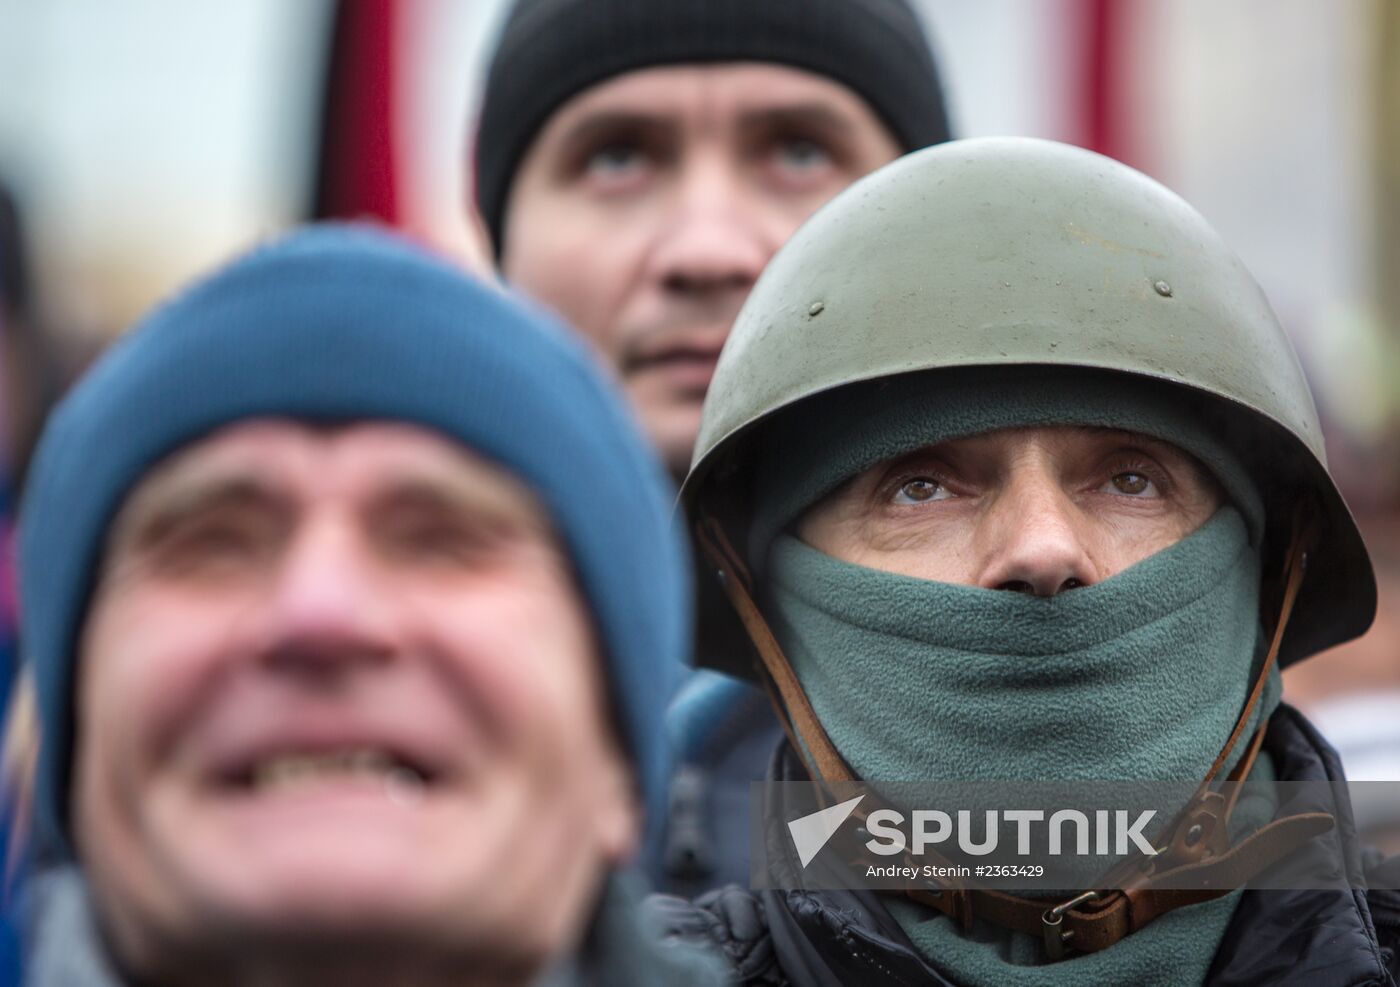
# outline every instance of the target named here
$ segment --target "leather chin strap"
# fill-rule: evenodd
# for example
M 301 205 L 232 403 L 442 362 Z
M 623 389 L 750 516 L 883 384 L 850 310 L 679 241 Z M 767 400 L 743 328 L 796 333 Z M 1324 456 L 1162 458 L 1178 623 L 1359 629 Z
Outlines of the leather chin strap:
M 1274 664 L 1302 581 L 1314 532 L 1309 514 L 1298 511 L 1283 571 L 1284 590 L 1268 651 L 1231 734 L 1195 792 L 1169 828 L 1170 836 L 1155 857 L 1125 861 L 1106 872 L 1094 888 L 1051 907 L 1046 901 L 988 889 L 960 887 L 956 881 L 932 880 L 899 892 L 950 917 L 969 931 L 975 919 L 1041 938 L 1051 959 L 1063 958 L 1069 949 L 1090 953 L 1107 948 L 1173 909 L 1222 897 L 1335 824 L 1330 813 L 1296 814 L 1271 822 L 1231 847 L 1227 826 L 1240 788 L 1231 783 L 1228 797 L 1213 785 L 1259 702 Z M 823 729 L 787 658 L 753 599 L 749 572 L 717 520 L 703 514 L 696 525 L 697 540 L 761 658 L 764 684 L 794 751 L 805 761 L 824 805 L 831 786 L 860 782 Z M 1261 745 L 1266 724 L 1260 725 L 1226 783 L 1243 782 L 1251 769 Z M 882 805 L 869 794 L 853 814 L 861 824 Z M 951 868 L 949 861 L 927 850 L 917 863 Z

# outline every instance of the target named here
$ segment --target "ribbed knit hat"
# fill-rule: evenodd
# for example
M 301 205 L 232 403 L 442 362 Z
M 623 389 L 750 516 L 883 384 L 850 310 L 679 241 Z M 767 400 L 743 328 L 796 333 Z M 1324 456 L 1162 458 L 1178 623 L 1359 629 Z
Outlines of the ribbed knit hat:
M 39 444 L 20 513 L 19 548 L 23 647 L 37 684 L 42 735 L 35 822 L 41 851 L 61 854 L 66 850 L 77 652 L 109 524 L 131 488 L 161 458 L 228 423 L 267 415 L 327 421 L 378 419 L 412 423 L 436 430 L 504 466 L 537 492 L 562 538 L 597 629 L 615 711 L 651 808 L 661 805 L 666 764 L 662 717 L 688 649 L 690 596 L 684 550 L 670 517 L 669 483 L 620 401 L 573 335 L 530 307 L 393 238 L 360 228 L 314 228 L 255 251 L 206 279 L 158 309 L 111 348 L 55 411 Z
M 487 76 L 475 145 L 475 195 L 498 257 L 501 253 L 507 200 L 516 171 L 539 130 L 562 103 L 591 86 L 628 71 L 667 64 L 743 61 L 777 62 L 831 78 L 858 93 L 883 121 L 906 152 L 946 140 L 951 136 L 940 83 L 923 25 L 905 0 L 517 0 L 509 14 Z

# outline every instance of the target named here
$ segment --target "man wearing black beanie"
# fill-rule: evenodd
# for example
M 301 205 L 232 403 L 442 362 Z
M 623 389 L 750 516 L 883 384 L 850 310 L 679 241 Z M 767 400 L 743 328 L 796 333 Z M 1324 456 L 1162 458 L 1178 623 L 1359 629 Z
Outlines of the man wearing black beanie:
M 475 202 L 505 278 L 555 308 L 615 359 L 644 424 L 677 476 L 687 469 L 709 370 L 746 290 L 771 255 L 812 211 L 851 181 L 898 155 L 950 137 L 937 71 L 921 25 L 906 0 L 517 0 L 507 19 L 487 77 L 475 145 Z
M 683 476 L 689 464 L 708 382 L 735 315 L 767 261 L 809 215 L 853 181 L 905 152 L 946 140 L 951 136 L 939 78 L 923 27 L 907 0 L 517 0 L 507 16 L 486 80 L 474 150 L 476 210 L 504 278 L 561 313 L 613 362 L 645 429 L 675 476 Z M 683 767 L 674 786 L 667 863 L 655 875 L 670 891 L 747 878 L 745 812 L 748 783 L 761 777 L 778 730 L 760 692 L 706 672 L 684 691 L 673 713 Z

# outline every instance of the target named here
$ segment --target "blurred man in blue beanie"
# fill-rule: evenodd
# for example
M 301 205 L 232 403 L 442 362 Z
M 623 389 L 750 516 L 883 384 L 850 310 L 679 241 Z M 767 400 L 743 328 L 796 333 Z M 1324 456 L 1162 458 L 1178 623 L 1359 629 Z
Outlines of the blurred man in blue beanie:
M 661 471 L 582 349 L 540 315 L 399 242 L 364 230 L 321 228 L 256 251 L 167 303 L 121 341 L 69 395 L 46 429 L 25 496 L 20 535 L 22 622 L 41 735 L 32 809 L 39 858 L 29 979 L 32 984 L 634 984 L 707 982 L 690 955 L 658 946 L 634 919 L 622 871 L 639 842 L 646 803 L 663 782 L 661 716 L 688 639 L 688 589 Z

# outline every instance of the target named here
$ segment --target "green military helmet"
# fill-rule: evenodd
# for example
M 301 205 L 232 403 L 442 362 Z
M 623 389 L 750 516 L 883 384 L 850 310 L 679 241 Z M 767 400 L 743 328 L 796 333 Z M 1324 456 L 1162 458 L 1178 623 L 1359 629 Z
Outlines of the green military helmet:
M 1038 365 L 1097 369 L 1169 382 L 1193 410 L 1206 411 L 1250 470 L 1269 508 L 1264 554 L 1266 579 L 1278 573 L 1289 543 L 1295 505 L 1310 502 L 1319 527 L 1280 656 L 1284 665 L 1364 633 L 1375 615 L 1376 591 L 1371 563 L 1352 516 L 1328 474 L 1317 412 L 1296 354 L 1255 280 L 1202 217 L 1174 193 L 1122 163 L 1076 147 L 1030 138 L 986 138 L 952 142 L 910 154 L 854 184 L 812 217 L 773 259 L 745 303 L 721 356 L 705 404 L 695 457 L 680 497 L 693 525 L 704 515 L 718 522 L 737 546 L 747 535 L 757 438 L 779 417 L 797 415 L 820 428 L 822 396 L 859 382 L 944 368 Z M 713 622 L 702 630 L 702 661 L 729 672 L 751 675 L 748 646 L 736 621 L 729 628 Z

